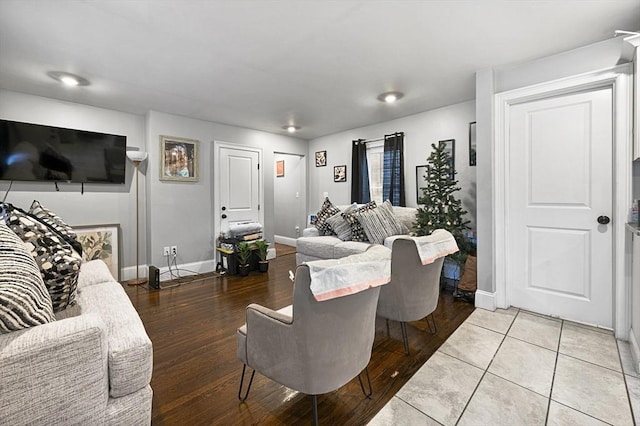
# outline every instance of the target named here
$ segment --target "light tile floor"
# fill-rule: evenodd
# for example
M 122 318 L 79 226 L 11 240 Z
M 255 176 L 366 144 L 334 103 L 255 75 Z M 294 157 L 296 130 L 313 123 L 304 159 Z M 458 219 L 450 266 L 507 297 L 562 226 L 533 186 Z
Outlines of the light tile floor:
M 617 341 L 609 331 L 513 309 L 492 311 L 476 309 L 467 319 L 376 416 L 369 425 L 558 425 L 632 425 L 640 420 L 640 375 L 633 368 L 629 342 Z

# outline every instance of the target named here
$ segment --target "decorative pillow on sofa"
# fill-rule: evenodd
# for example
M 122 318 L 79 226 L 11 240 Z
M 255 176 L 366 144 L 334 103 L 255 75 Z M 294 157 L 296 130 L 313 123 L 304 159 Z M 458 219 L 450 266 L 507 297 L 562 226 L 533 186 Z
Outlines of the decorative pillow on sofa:
M 340 212 L 340 210 L 332 204 L 328 197 L 326 198 L 323 204 L 320 209 L 316 214 L 317 218 L 315 224 L 316 227 L 321 235 L 332 235 L 333 231 L 331 227 L 327 221 L 330 217 Z
M 343 213 L 343 217 L 349 224 L 351 228 L 352 237 L 352 241 L 363 242 L 369 241 L 358 219 L 358 213 L 376 208 L 376 201 L 372 201 L 362 206 L 358 207 L 351 211 L 347 213 Z
M 38 268 L 33 258 L 27 250 L 23 242 L 14 232 L 10 230 L 4 222 L 0 221 L 0 333 L 5 333 L 55 321 L 51 299 L 43 282 Z
M 363 229 L 369 241 L 375 244 L 384 244 L 384 240 L 390 236 L 406 233 L 406 228 L 396 217 L 393 213 L 391 203 L 387 200 L 381 205 L 374 209 L 369 209 L 356 212 L 355 214 Z
M 9 204 L 3 204 L 7 217 L 7 226 L 20 237 L 35 260 L 53 303 L 53 312 L 59 312 L 74 303 L 78 276 L 81 263 L 81 259 L 77 253 L 57 235 L 46 226 L 20 209 Z
M 29 213 L 37 218 L 41 222 L 48 226 L 52 230 L 56 232 L 77 252 L 82 256 L 82 246 L 77 240 L 77 236 L 71 227 L 64 222 L 60 217 L 45 207 L 38 201 L 34 200 L 30 208 Z
M 351 227 L 349 223 L 344 218 L 342 214 L 350 212 L 357 208 L 357 204 L 353 202 L 353 204 L 349 206 L 343 211 L 335 214 L 326 220 L 330 226 L 333 231 L 341 241 L 351 241 L 352 237 Z

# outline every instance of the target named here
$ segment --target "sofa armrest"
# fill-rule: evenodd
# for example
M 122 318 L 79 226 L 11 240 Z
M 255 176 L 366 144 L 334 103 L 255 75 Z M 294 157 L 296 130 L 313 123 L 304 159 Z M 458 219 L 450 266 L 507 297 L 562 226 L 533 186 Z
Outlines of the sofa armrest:
M 302 236 L 303 237 L 313 237 L 320 236 L 318 229 L 314 227 L 311 227 L 303 229 Z
M 0 335 L 0 419 L 7 424 L 101 424 L 104 417 L 108 399 L 107 336 L 106 324 L 96 315 L 82 315 L 75 317 L 7 334 Z

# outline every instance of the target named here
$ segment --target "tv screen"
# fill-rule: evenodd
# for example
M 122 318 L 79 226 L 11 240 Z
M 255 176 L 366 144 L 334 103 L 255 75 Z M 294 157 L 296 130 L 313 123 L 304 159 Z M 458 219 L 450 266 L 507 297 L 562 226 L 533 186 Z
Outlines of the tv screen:
M 126 144 L 126 136 L 108 134 L 5 120 L 0 120 L 0 179 L 5 180 L 30 181 L 53 181 L 107 183 L 125 183 Z

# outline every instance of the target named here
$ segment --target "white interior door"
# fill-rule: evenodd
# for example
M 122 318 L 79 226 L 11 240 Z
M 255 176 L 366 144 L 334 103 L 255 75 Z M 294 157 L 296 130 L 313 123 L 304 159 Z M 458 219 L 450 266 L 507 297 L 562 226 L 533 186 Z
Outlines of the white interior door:
M 220 147 L 218 163 L 219 171 L 219 192 L 218 196 L 219 202 L 217 203 L 220 227 L 221 232 L 227 232 L 231 223 L 251 221 L 260 222 L 261 218 L 260 209 L 260 191 L 259 152 L 254 150 L 228 147 Z
M 605 327 L 613 327 L 612 301 L 613 293 L 613 225 L 597 223 L 600 216 L 613 217 L 612 108 L 612 90 L 608 88 L 560 96 L 514 105 L 509 108 L 509 172 L 507 228 L 507 285 L 510 290 L 511 305 L 542 313 Z

